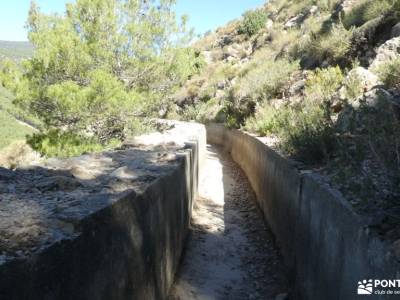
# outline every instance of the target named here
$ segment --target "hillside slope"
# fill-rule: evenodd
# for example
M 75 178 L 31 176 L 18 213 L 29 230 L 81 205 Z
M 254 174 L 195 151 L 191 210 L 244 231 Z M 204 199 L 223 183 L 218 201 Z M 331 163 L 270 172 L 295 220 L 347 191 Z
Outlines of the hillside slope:
M 28 42 L 2 41 L 0 39 L 0 60 L 7 58 L 18 61 L 25 58 L 29 58 L 32 55 L 33 51 L 33 46 Z
M 14 142 L 20 140 L 24 140 L 26 135 L 31 134 L 35 131 L 30 125 L 23 122 L 24 117 L 22 115 L 19 109 L 14 106 L 13 102 L 13 96 L 7 90 L 0 86 L 0 150 Z M 31 56 L 33 52 L 33 47 L 27 42 L 22 42 L 0 41 L 0 62 L 5 59 L 10 59 L 18 62 Z
M 361 213 L 369 215 L 384 237 L 396 239 L 400 237 L 399 215 L 400 179 L 400 1 L 347 0 L 329 1 L 305 1 L 271 0 L 264 6 L 255 11 L 244 14 L 243 18 L 232 22 L 198 41 L 194 47 L 202 52 L 208 65 L 201 74 L 190 79 L 175 96 L 175 106 L 170 107 L 169 118 L 179 116 L 183 119 L 204 122 L 224 122 L 228 127 L 241 128 L 267 137 L 270 145 L 285 155 L 303 163 L 304 167 L 323 174 L 329 183 L 337 187 L 344 193 L 351 204 Z

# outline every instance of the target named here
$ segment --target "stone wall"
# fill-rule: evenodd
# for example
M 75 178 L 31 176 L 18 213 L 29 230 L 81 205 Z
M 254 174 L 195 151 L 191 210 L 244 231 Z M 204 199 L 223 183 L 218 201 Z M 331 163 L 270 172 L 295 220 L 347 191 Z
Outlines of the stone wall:
M 174 279 L 187 233 L 201 165 L 205 151 L 205 128 L 198 124 L 175 123 L 175 127 L 164 134 L 155 134 L 137 139 L 119 151 L 88 155 L 67 160 L 53 160 L 44 165 L 16 171 L 0 169 L 0 188 L 5 187 L 0 195 L 0 234 L 2 238 L 0 245 L 0 299 L 14 300 L 35 299 L 39 300 L 56 299 L 105 299 L 165 299 Z M 27 190 L 30 180 L 33 186 Z
M 364 279 L 398 279 L 400 274 L 400 265 L 390 250 L 390 245 L 381 240 L 368 228 L 366 220 L 355 213 L 341 194 L 324 183 L 318 175 L 298 171 L 295 165 L 272 150 L 255 137 L 236 130 L 229 130 L 220 125 L 213 124 L 207 126 L 207 136 L 209 143 L 222 145 L 245 172 L 255 192 L 266 221 L 273 231 L 284 257 L 293 282 L 295 299 L 357 299 L 357 282 Z M 372 295 L 368 299 L 392 299 L 397 296 Z

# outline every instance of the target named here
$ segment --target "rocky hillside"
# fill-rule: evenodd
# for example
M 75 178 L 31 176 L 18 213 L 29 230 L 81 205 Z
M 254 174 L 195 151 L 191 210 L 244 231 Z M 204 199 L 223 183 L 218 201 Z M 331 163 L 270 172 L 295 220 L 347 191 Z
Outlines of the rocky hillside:
M 207 64 L 202 73 L 191 78 L 175 96 L 175 104 L 169 110 L 168 117 L 205 122 L 223 122 L 230 127 L 241 128 L 267 137 L 270 144 L 283 154 L 302 163 L 304 168 L 312 169 L 325 175 L 328 181 L 339 188 L 347 197 L 352 205 L 361 212 L 371 216 L 372 223 L 388 238 L 399 238 L 400 160 L 400 1 L 348 0 L 301 1 L 271 0 L 263 7 L 244 14 L 243 18 L 234 21 L 197 41 L 194 47 L 202 53 Z

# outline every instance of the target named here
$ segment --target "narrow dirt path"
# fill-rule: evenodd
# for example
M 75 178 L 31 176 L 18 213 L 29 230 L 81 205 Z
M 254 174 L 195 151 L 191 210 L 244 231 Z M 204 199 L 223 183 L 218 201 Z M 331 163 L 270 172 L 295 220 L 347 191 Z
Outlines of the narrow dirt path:
M 193 216 L 190 235 L 181 267 L 177 275 L 169 300 L 173 300 L 252 299 L 286 299 L 287 288 L 285 275 L 279 255 L 274 245 L 272 235 L 264 224 L 261 214 L 257 207 L 254 194 L 245 176 L 239 167 L 233 162 L 228 154 L 224 154 L 221 149 L 214 146 L 208 146 L 206 165 L 200 184 L 199 192 L 200 196 L 196 204 Z

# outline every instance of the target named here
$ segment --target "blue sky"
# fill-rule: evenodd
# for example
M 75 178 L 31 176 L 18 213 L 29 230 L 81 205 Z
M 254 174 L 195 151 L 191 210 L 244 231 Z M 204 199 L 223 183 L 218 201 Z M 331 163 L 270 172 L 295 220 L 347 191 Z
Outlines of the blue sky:
M 177 0 L 176 10 L 178 15 L 187 14 L 190 16 L 190 26 L 195 28 L 196 33 L 203 33 L 209 30 L 213 30 L 233 19 L 241 16 L 243 12 L 249 9 L 255 8 L 263 4 L 266 0 Z M 24 27 L 30 4 L 30 0 L 17 0 L 13 1 L 3 0 L 0 3 L 0 40 L 22 41 L 27 39 Z M 63 13 L 66 2 L 71 2 L 71 0 L 35 0 L 44 12 L 56 12 Z

